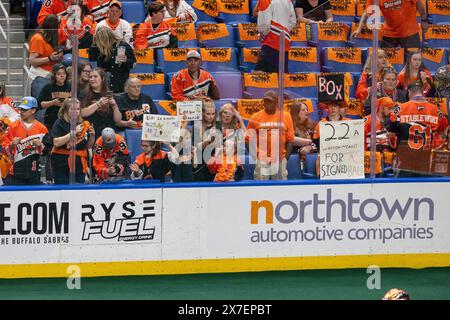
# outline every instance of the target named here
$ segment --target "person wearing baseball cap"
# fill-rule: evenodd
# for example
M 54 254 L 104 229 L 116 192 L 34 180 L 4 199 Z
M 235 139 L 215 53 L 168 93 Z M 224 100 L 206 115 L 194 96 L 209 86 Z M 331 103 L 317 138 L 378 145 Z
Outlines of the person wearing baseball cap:
M 112 30 L 117 37 L 119 39 L 131 45 L 131 41 L 133 34 L 132 28 L 130 23 L 125 20 L 120 18 L 122 15 L 122 2 L 114 0 L 110 2 L 108 9 L 108 13 L 107 18 L 99 22 L 96 27 L 96 31 L 102 27 L 106 27 Z
M 395 135 L 390 134 L 387 130 L 387 126 L 389 122 L 389 117 L 392 110 L 396 104 L 394 102 L 390 97 L 383 97 L 378 99 L 377 100 L 377 105 L 376 130 L 376 147 L 377 151 L 392 151 L 395 144 L 395 138 L 393 141 L 392 139 Z M 371 139 L 372 119 L 370 114 L 364 117 L 365 146 L 365 150 L 370 150 Z
M 202 63 L 201 55 L 195 50 L 191 50 L 186 54 L 187 68 L 181 70 L 173 76 L 171 84 L 171 93 L 173 100 L 179 101 L 190 100 L 203 100 L 205 99 L 220 100 L 220 93 L 215 80 L 209 72 L 201 68 L 201 61 Z
M 41 175 L 39 161 L 45 147 L 45 145 L 51 145 L 51 143 L 47 128 L 41 123 L 34 118 L 38 107 L 38 101 L 33 97 L 28 96 L 21 99 L 18 109 L 20 114 L 20 120 L 14 122 L 10 125 L 2 142 L 3 151 L 13 161 L 6 183 L 12 185 L 24 185 L 41 184 L 40 177 Z
M 120 135 L 115 133 L 114 129 L 107 127 L 102 130 L 101 135 L 97 140 L 94 146 L 93 166 L 99 180 L 112 180 L 123 179 L 127 173 L 126 171 L 129 161 L 129 153 L 127 145 L 124 139 Z

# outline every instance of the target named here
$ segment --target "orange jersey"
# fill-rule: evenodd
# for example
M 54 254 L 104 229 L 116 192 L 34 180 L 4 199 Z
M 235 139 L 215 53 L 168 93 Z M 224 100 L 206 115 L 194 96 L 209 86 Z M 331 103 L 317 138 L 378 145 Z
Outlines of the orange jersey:
M 47 57 L 51 55 L 55 50 L 50 44 L 46 42 L 40 33 L 35 33 L 30 40 L 29 45 L 29 52 L 30 54 L 34 53 L 38 53 L 38 57 Z M 52 66 L 56 63 L 54 62 L 50 62 L 50 61 L 44 65 L 40 65 L 39 68 L 41 68 L 47 71 L 51 72 L 52 68 Z
M 12 98 L 5 96 L 4 97 L 0 97 L 0 105 L 5 104 L 6 104 L 12 107 L 13 102 Z
M 425 100 L 411 100 L 396 107 L 395 107 L 390 117 L 391 123 L 391 131 L 397 133 L 400 142 L 407 141 L 410 148 L 417 150 L 428 150 L 432 147 L 437 147 L 444 142 L 439 138 L 439 132 L 444 132 L 448 124 L 448 120 L 442 113 L 437 106 Z
M 272 142 L 271 135 L 272 137 L 272 130 L 279 129 L 278 116 L 278 112 L 271 114 L 266 113 L 264 109 L 252 115 L 249 121 L 247 129 L 246 141 L 250 142 L 252 140 L 256 139 L 258 159 L 262 161 L 271 162 L 277 161 L 278 156 L 278 152 L 272 153 L 272 144 L 277 145 L 278 143 L 278 135 L 275 135 L 276 141 Z M 288 112 L 283 111 L 282 122 L 282 130 L 281 153 L 282 159 L 284 159 L 286 155 L 286 143 L 294 141 L 294 131 L 292 118 Z
M 419 28 L 416 19 L 416 12 L 417 8 L 416 4 L 418 0 L 379 0 L 379 6 L 384 17 L 383 32 L 384 37 L 403 38 L 411 36 L 419 32 Z M 373 0 L 367 0 L 367 9 L 373 4 Z
M 115 136 L 116 142 L 115 147 L 112 149 L 104 148 L 103 146 L 104 144 L 101 135 L 97 140 L 93 148 L 94 152 L 93 162 L 93 166 L 97 174 L 100 178 L 105 179 L 109 177 L 107 171 L 110 166 L 116 164 L 119 158 L 126 156 L 129 154 L 128 148 L 124 139 L 120 135 L 116 134 Z
M 22 179 L 29 179 L 34 177 L 39 174 L 40 170 L 39 165 L 39 159 L 45 146 L 42 144 L 38 147 L 34 146 L 35 140 L 43 141 L 48 132 L 47 128 L 43 124 L 36 120 L 30 128 L 27 128 L 21 120 L 19 120 L 14 122 L 9 126 L 6 134 L 2 141 L 3 151 L 10 159 L 12 164 L 13 164 L 10 169 L 10 174 Z M 21 139 L 17 145 L 13 147 L 11 145 L 12 141 L 17 137 Z
M 385 149 L 389 147 L 390 146 L 390 142 L 387 133 L 387 131 L 383 126 L 380 121 L 378 117 L 376 119 L 376 143 L 377 147 L 380 147 Z M 371 115 L 367 115 L 369 116 L 364 117 L 364 127 L 365 139 L 364 141 L 365 145 L 365 149 L 368 150 L 370 149 L 372 122 Z
M 48 15 L 52 14 L 57 15 L 59 19 L 60 18 L 67 15 L 67 8 L 72 5 L 72 0 L 68 0 L 67 6 L 65 5 L 63 0 L 45 0 L 39 12 L 38 18 L 37 19 L 38 25 L 41 25 L 44 20 Z
M 109 5 L 111 1 L 112 0 L 85 0 L 84 3 L 85 5 L 89 10 L 94 19 L 97 23 L 107 18 L 108 14 Z
M 209 96 L 211 86 L 216 84 L 214 79 L 209 72 L 202 69 L 200 69 L 199 77 L 195 83 L 189 73 L 187 68 L 181 70 L 173 76 L 172 81 L 171 87 L 171 91 L 172 99 L 178 101 L 185 100 L 189 100 L 189 96 L 190 97 L 200 94 L 207 96 Z
M 171 28 L 170 24 L 166 21 L 161 22 L 155 30 L 152 25 L 151 20 L 148 20 L 140 25 L 135 37 L 134 45 L 136 49 L 157 48 L 162 48 L 167 47 L 170 43 L 170 34 L 174 35 L 174 32 Z
M 89 32 L 92 36 L 93 35 L 95 31 L 96 23 L 92 21 L 92 19 L 86 16 L 83 20 L 81 28 L 77 33 L 78 37 L 78 39 L 82 39 L 85 35 L 85 34 Z M 60 22 L 58 31 L 59 39 L 59 43 L 60 45 L 64 45 L 73 32 L 73 30 L 69 30 L 67 27 L 67 18 L 63 17 Z
M 280 33 L 285 32 L 285 51 L 289 50 L 291 41 L 290 32 L 296 24 L 296 17 L 292 1 L 288 0 L 258 0 L 258 29 L 263 36 L 263 39 L 261 45 L 265 45 L 279 51 Z

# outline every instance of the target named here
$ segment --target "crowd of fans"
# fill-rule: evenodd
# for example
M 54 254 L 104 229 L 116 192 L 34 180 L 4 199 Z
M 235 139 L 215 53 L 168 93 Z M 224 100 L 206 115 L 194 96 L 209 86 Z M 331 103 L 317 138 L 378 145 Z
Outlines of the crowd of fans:
M 0 120 L 1 155 L 0 168 L 4 183 L 12 185 L 40 184 L 44 178 L 48 183 L 67 184 L 72 168 L 70 150 L 75 149 L 76 183 L 130 179 L 183 182 L 196 181 L 235 181 L 243 179 L 245 167 L 241 155 L 248 154 L 255 159 L 254 180 L 287 180 L 287 162 L 292 152 L 300 155 L 300 166 L 304 166 L 307 155 L 320 151 L 320 125 L 311 119 L 307 104 L 295 100 L 288 111 L 279 115 L 277 92 L 270 90 L 264 94 L 263 109 L 251 115 L 247 125 L 234 105 L 228 102 L 217 109 L 214 101 L 220 99 L 220 93 L 214 77 L 203 68 L 201 55 L 195 50 L 188 51 L 185 67 L 172 77 L 171 94 L 174 101 L 201 100 L 203 105 L 202 120 L 194 123 L 183 122 L 179 143 L 141 140 L 142 151 L 132 163 L 124 134 L 125 129 L 138 129 L 142 127 L 144 114 L 158 114 L 153 98 L 141 92 L 142 81 L 129 75 L 137 60 L 132 49 L 177 47 L 177 36 L 170 26 L 170 21 L 197 22 L 197 15 L 193 8 L 183 0 L 161 0 L 148 3 L 148 17 L 134 32 L 128 21 L 122 20 L 122 4 L 118 1 L 101 0 L 96 2 L 76 0 L 65 2 L 53 0 L 45 2 L 38 17 L 39 29 L 30 37 L 31 96 L 24 97 L 17 106 L 7 95 L 4 84 L 0 82 L 0 105 L 10 108 Z M 376 150 L 390 161 L 398 147 L 405 144 L 416 150 L 425 148 L 448 149 L 447 113 L 428 101 L 425 97 L 450 97 L 450 63 L 437 70 L 428 70 L 424 67 L 420 50 L 409 50 L 404 69 L 398 74 L 389 64 L 385 51 L 381 48 L 376 52 L 379 73 L 372 75 L 371 56 L 367 58 L 356 89 L 356 98 L 365 102 L 366 115 L 371 111 L 371 93 L 375 90 L 377 95 Z M 294 7 L 290 0 L 260 1 L 253 14 L 259 16 L 258 21 L 270 21 L 267 8 L 272 6 L 275 11 L 288 7 L 289 15 L 283 16 L 283 10 L 270 19 L 280 19 L 290 26 L 282 27 L 289 32 L 295 20 L 309 24 L 333 21 L 329 2 L 320 0 L 297 0 Z M 89 59 L 96 62 L 96 67 L 85 61 L 78 64 L 77 99 L 73 100 L 70 79 L 71 67 L 63 65 L 64 54 L 70 52 L 72 44 L 68 36 L 74 32 L 78 35 L 79 47 L 88 49 Z M 277 48 L 269 47 L 277 40 L 271 37 L 271 31 L 261 31 L 263 49 L 258 70 L 267 71 L 267 66 L 278 61 Z M 347 102 L 330 101 L 322 105 L 328 114 L 318 122 L 347 120 Z M 373 120 L 368 114 L 365 118 L 366 150 L 370 148 L 371 124 Z M 405 35 L 407 39 L 395 43 L 406 44 L 416 41 L 414 33 Z M 75 138 L 71 136 L 70 118 L 76 118 Z M 372 89 L 372 78 L 377 76 L 377 87 Z M 385 23 L 389 24 L 391 17 L 385 14 Z M 396 33 L 386 40 L 392 43 Z M 41 167 L 45 167 L 45 174 L 41 174 Z M 44 113 L 43 121 L 37 120 Z

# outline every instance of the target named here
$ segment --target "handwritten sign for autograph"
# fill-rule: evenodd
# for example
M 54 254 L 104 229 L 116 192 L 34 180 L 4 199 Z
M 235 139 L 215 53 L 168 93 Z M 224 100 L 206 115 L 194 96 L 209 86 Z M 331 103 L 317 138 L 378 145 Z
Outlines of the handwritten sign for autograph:
M 338 121 L 320 122 L 320 179 L 353 179 L 364 178 L 364 124 L 363 120 L 346 120 L 344 121 Z
M 181 121 L 178 116 L 155 115 L 153 114 L 144 114 L 144 119 L 142 131 L 142 140 L 150 141 L 173 142 L 179 142 L 181 126 Z
M 198 121 L 202 120 L 202 101 L 180 101 L 176 103 L 177 107 L 177 114 L 180 118 L 180 120 L 187 121 Z

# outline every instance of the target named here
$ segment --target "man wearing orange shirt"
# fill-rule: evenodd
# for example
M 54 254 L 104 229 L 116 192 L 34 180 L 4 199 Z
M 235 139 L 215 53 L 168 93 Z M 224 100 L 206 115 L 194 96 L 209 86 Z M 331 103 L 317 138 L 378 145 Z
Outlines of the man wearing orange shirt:
M 416 19 L 416 11 L 418 11 L 421 17 L 421 23 L 422 31 L 425 33 L 428 26 L 426 11 L 424 6 L 421 0 L 379 0 L 379 6 L 384 18 L 383 29 L 383 35 L 381 47 L 395 47 L 399 46 L 405 48 L 421 48 L 419 29 Z M 366 25 L 367 20 L 370 15 L 368 12 L 372 12 L 373 0 L 367 0 L 367 9 L 361 18 L 358 28 L 351 36 L 352 37 L 358 36 Z
M 253 154 L 256 144 L 257 158 L 254 174 L 254 180 L 278 180 L 278 165 L 280 158 L 279 148 L 281 148 L 281 180 L 287 180 L 287 158 L 292 150 L 292 143 L 294 140 L 294 135 L 293 122 L 289 112 L 283 111 L 281 129 L 281 144 L 278 148 L 280 123 L 278 121 L 279 113 L 277 109 L 278 103 L 278 95 L 273 91 L 267 91 L 264 96 L 264 109 L 252 115 L 247 126 L 246 142 L 249 143 L 250 153 Z
M 165 5 L 157 1 L 153 1 L 148 7 L 148 17 L 145 22 L 140 25 L 135 37 L 134 45 L 136 49 L 157 48 L 174 48 L 178 47 L 178 41 L 174 31 L 168 21 L 164 21 Z

